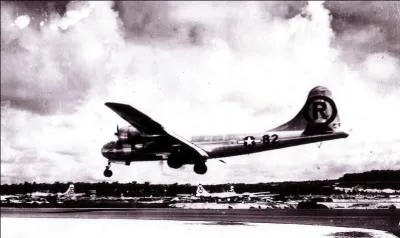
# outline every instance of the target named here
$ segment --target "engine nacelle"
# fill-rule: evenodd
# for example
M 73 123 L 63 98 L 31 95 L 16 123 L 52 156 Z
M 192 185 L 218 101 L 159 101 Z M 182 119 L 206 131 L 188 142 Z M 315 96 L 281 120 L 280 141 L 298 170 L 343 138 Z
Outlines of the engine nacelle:
M 129 141 L 136 137 L 140 136 L 140 132 L 137 130 L 132 126 L 129 126 L 125 127 L 118 129 L 117 133 L 115 133 L 118 138 L 118 141 L 123 142 Z

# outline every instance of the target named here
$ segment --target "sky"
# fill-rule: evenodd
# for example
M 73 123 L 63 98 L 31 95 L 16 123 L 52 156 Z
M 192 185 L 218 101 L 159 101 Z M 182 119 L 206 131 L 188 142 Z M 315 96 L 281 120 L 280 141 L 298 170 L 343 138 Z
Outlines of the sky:
M 338 178 L 344 174 L 379 169 L 400 169 L 400 46 L 400 3 L 395 1 L 385 2 L 291 2 L 116 2 L 13 2 L 1 2 L 1 183 L 40 182 L 98 182 L 105 181 L 131 182 L 212 184 L 221 183 L 248 183 L 326 179 Z M 208 171 L 204 176 L 195 174 L 191 165 L 175 170 L 160 162 L 147 162 L 133 163 L 129 166 L 112 164 L 113 178 L 103 178 L 103 171 L 107 161 L 100 153 L 102 145 L 115 138 L 116 125 L 125 126 L 129 124 L 103 105 L 108 101 L 127 103 L 144 112 L 169 130 L 183 137 L 227 133 L 258 132 L 273 128 L 291 119 L 302 107 L 311 88 L 318 85 L 327 86 L 332 92 L 343 127 L 351 135 L 345 139 L 307 145 L 225 159 L 226 164 L 213 160 L 207 161 Z

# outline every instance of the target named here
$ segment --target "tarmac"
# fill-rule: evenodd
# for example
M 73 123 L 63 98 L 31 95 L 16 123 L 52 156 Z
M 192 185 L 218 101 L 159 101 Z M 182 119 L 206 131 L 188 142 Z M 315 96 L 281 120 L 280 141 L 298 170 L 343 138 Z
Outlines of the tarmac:
M 188 209 L 166 208 L 17 208 L 1 207 L 1 217 L 22 218 L 65 218 L 88 219 L 125 219 L 148 220 L 202 221 L 217 222 L 220 224 L 262 223 L 291 224 L 313 225 L 356 228 L 373 229 L 387 231 L 400 237 L 400 210 L 376 209 L 371 210 L 363 209 L 271 209 L 252 209 L 246 210 L 242 209 L 238 210 L 232 209 Z

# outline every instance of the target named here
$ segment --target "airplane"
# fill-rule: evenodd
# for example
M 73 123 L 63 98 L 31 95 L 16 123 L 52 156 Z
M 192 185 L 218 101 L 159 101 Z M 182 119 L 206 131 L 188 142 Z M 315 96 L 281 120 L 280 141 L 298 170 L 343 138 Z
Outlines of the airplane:
M 147 197 L 143 196 L 139 197 L 125 197 L 122 193 L 119 199 L 123 201 L 133 201 L 143 203 L 161 203 L 166 199 L 170 199 L 170 197 L 152 197 L 154 196 Z
M 215 193 L 210 193 L 206 190 L 204 188 L 201 184 L 199 184 L 196 191 L 196 197 L 200 197 L 215 198 L 225 198 L 236 197 L 241 196 L 235 192 L 233 186 L 230 186 L 230 187 L 229 191 L 225 192 Z
M 337 109 L 330 90 L 322 86 L 317 86 L 310 91 L 303 107 L 293 119 L 273 129 L 257 134 L 248 134 L 205 136 L 194 137 L 189 141 L 173 133 L 143 113 L 129 105 L 111 102 L 107 102 L 104 104 L 116 113 L 131 125 L 116 130 L 117 140 L 106 143 L 101 150 L 102 155 L 107 159 L 108 163 L 103 173 L 105 177 L 112 177 L 111 163 L 123 163 L 128 166 L 131 162 L 144 161 L 153 161 L 166 160 L 169 167 L 177 169 L 186 164 L 194 164 L 194 172 L 201 175 L 207 172 L 206 160 L 254 153 L 311 143 L 344 138 L 350 135 L 340 129 L 340 121 Z
M 62 193 L 57 193 L 58 197 L 58 199 L 70 199 L 74 200 L 78 198 L 86 195 L 86 193 L 75 193 L 75 189 L 74 184 L 70 184 L 69 187 L 66 192 Z
M 200 201 L 200 197 L 196 196 L 192 194 L 177 194 L 176 196 L 170 199 L 170 202 L 191 202 Z
M 28 195 L 32 198 L 42 198 L 55 197 L 58 199 L 75 199 L 78 197 L 84 196 L 86 194 L 84 193 L 75 193 L 74 186 L 74 184 L 70 184 L 66 192 L 62 193 L 57 193 L 39 192 L 34 192 Z
M 243 193 L 236 193 L 233 185 L 231 186 L 230 187 L 229 191 L 225 192 L 215 193 L 210 193 L 200 184 L 199 184 L 196 191 L 196 197 L 205 198 L 215 198 L 219 199 L 238 198 L 248 198 L 246 199 L 253 198 L 263 199 L 265 198 L 269 198 L 279 195 L 277 194 L 272 194 L 269 192 L 261 192 L 251 193 L 247 192 Z
M 5 204 L 8 203 L 18 203 L 18 204 L 22 203 L 22 201 L 23 195 L 21 194 L 17 194 L 19 195 L 1 195 L 0 197 L 1 203 Z

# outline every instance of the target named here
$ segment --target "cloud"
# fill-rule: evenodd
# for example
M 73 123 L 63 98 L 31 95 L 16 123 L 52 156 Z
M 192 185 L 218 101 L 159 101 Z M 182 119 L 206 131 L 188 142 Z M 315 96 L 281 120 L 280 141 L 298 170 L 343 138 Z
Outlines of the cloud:
M 335 44 L 342 47 L 345 54 L 344 60 L 355 61 L 363 61 L 368 54 L 375 53 L 385 52 L 400 57 L 400 31 L 398 27 L 400 20 L 400 16 L 399 11 L 400 7 L 400 3 L 395 1 L 373 2 L 358 1 L 344 2 L 327 1 L 325 5 L 331 12 L 333 17 L 332 27 L 337 34 Z
M 56 14 L 48 19 L 43 19 L 44 24 L 38 29 L 31 27 L 21 29 L 13 23 L 11 16 L 15 15 L 14 11 L 7 12 L 7 6 L 1 7 L 6 16 L 2 22 L 2 41 L 1 74 L 1 101 L 9 101 L 13 107 L 29 110 L 33 112 L 42 114 L 72 112 L 85 100 L 91 89 L 98 85 L 104 85 L 112 76 L 111 71 L 107 70 L 106 63 L 114 47 L 122 42 L 122 38 L 117 30 L 118 26 L 116 21 L 105 21 L 100 19 L 114 17 L 116 13 L 107 10 L 112 4 L 104 2 L 91 4 L 82 2 L 71 2 L 67 7 L 66 15 L 62 18 Z M 92 17 L 88 19 L 90 8 Z M 74 23 L 74 27 L 67 27 Z
M 190 182 L 194 183 L 247 182 L 334 178 L 340 176 L 342 172 L 398 165 L 399 150 L 391 149 L 397 142 L 400 116 L 392 110 L 400 102 L 398 82 L 399 57 L 387 48 L 377 48 L 372 52 L 360 47 L 378 39 L 389 39 L 378 34 L 369 37 L 370 26 L 342 27 L 336 26 L 335 12 L 345 11 L 327 3 L 281 2 L 122 2 L 70 2 L 63 7 L 44 5 L 32 13 L 21 6 L 2 2 L 1 129 L 2 181 L 18 181 L 17 174 L 25 174 L 19 180 L 57 181 L 103 181 L 102 174 L 106 161 L 100 154 L 101 145 L 112 139 L 116 124 L 127 124 L 103 105 L 105 101 L 114 101 L 131 104 L 185 138 L 193 135 L 259 131 L 275 127 L 293 117 L 304 104 L 308 91 L 316 85 L 325 85 L 332 90 L 343 124 L 353 131 L 347 140 L 327 142 L 319 149 L 315 144 L 227 159 L 225 165 L 216 160 L 208 162 L 209 170 L 206 176 L 194 175 L 191 165 L 175 171 L 157 162 L 132 163 L 131 167 L 115 165 L 113 180 L 124 182 L 135 180 L 159 183 Z M 22 28 L 15 25 L 15 19 L 24 15 L 31 19 L 28 25 Z M 363 55 L 357 62 L 346 59 L 347 51 L 351 55 Z M 373 150 L 373 156 L 365 152 Z M 356 47 L 350 47 L 353 40 Z

